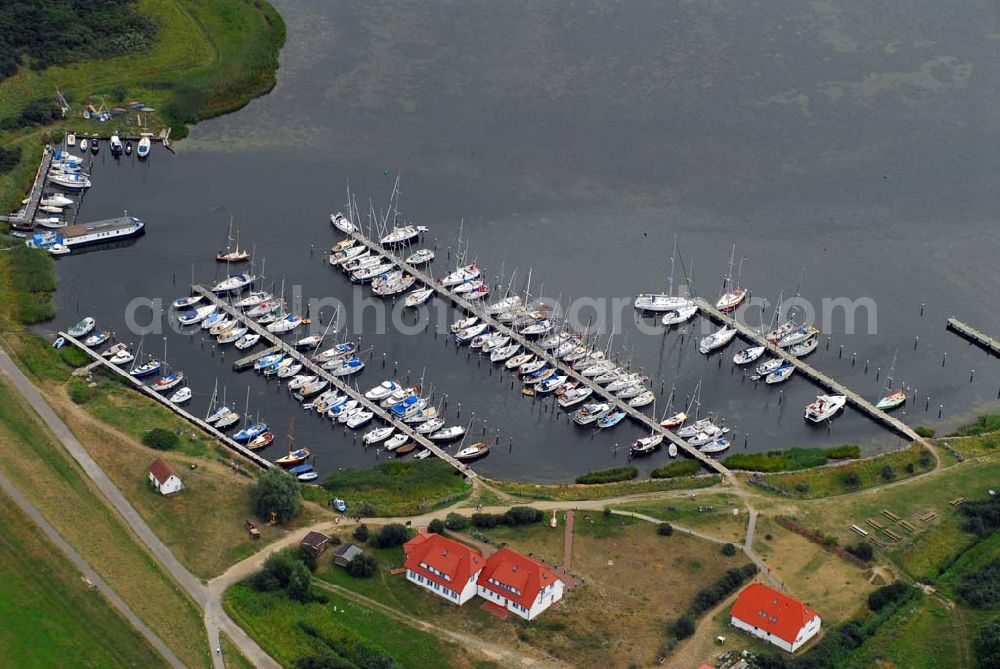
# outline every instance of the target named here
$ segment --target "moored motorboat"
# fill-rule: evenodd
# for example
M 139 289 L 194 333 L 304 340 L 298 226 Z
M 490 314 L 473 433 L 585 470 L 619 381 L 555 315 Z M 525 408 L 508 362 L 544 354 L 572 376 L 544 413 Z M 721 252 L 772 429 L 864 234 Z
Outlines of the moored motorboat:
M 395 430 L 391 425 L 370 430 L 364 435 L 363 440 L 364 444 L 369 445 L 381 442 L 389 438 Z
M 431 441 L 442 442 L 452 441 L 462 437 L 466 431 L 464 427 L 460 425 L 456 425 L 441 429 L 430 434 L 428 437 Z
M 734 356 L 733 359 L 734 364 L 741 365 L 745 365 L 754 362 L 764 354 L 766 347 L 762 345 L 755 345 L 738 351 Z
M 418 249 L 406 258 L 406 263 L 413 266 L 417 266 L 431 262 L 434 259 L 435 255 L 434 251 L 430 249 Z
M 185 386 L 176 391 L 170 398 L 170 402 L 174 404 L 182 404 L 190 400 L 193 394 L 190 387 Z
M 650 454 L 659 448 L 664 438 L 663 434 L 652 434 L 649 436 L 637 439 L 630 447 L 630 454 L 633 456 L 638 456 Z
M 804 415 L 806 419 L 814 423 L 818 423 L 831 418 L 845 407 L 847 399 L 845 395 L 832 395 L 824 394 L 817 396 L 816 401 L 807 406 Z
M 331 224 L 338 230 L 349 235 L 353 234 L 356 230 L 355 225 L 346 217 L 340 212 L 330 215 Z
M 83 337 L 88 334 L 94 329 L 96 322 L 94 318 L 90 317 L 86 317 L 74 325 L 67 330 L 67 334 L 75 338 Z
M 112 335 L 111 331 L 107 330 L 88 336 L 84 341 L 85 345 L 92 348 L 96 348 L 104 344 L 110 339 Z
M 579 409 L 572 414 L 573 421 L 577 424 L 583 426 L 591 424 L 605 415 L 612 409 L 608 403 L 593 403 L 584 405 L 581 409 Z
M 140 159 L 145 159 L 149 155 L 151 148 L 151 142 L 150 137 L 144 136 L 140 138 L 137 147 L 137 154 Z
M 257 333 L 247 333 L 235 342 L 236 349 L 245 350 L 250 348 L 260 340 L 261 335 Z
M 604 429 L 616 426 L 618 424 L 627 416 L 626 412 L 621 410 L 615 410 L 607 413 L 597 421 L 597 427 L 600 429 Z

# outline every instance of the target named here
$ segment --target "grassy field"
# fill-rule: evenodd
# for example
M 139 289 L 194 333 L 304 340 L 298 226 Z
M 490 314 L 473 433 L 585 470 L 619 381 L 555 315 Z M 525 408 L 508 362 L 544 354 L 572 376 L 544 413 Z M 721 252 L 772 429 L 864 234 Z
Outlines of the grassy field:
M 325 644 L 302 631 L 303 625 L 313 628 L 320 635 L 336 644 L 354 644 L 360 642 L 395 658 L 394 668 L 427 669 L 464 664 L 460 657 L 463 653 L 458 647 L 442 642 L 429 633 L 405 626 L 377 611 L 360 605 L 330 592 L 322 592 L 330 600 L 326 603 L 297 603 L 282 593 L 260 593 L 243 584 L 236 584 L 225 593 L 224 604 L 227 612 L 277 660 L 286 666 L 291 666 L 299 657 L 325 651 Z
M 725 558 L 715 545 L 687 536 L 658 537 L 655 524 L 620 516 L 605 517 L 601 512 L 576 511 L 572 575 L 583 580 L 582 585 L 566 593 L 562 602 L 529 624 L 513 617 L 500 621 L 471 602 L 459 608 L 407 582 L 402 575 L 389 575 L 388 570 L 403 563 L 403 550 L 372 551 L 380 563 L 380 574 L 373 579 L 353 579 L 342 569 L 325 564 L 316 574 L 323 579 L 338 584 L 445 628 L 477 636 L 493 643 L 521 649 L 530 648 L 557 658 L 573 666 L 646 666 L 652 662 L 664 637 L 664 624 L 686 609 L 697 590 L 717 578 L 727 568 L 741 564 L 743 557 Z M 554 530 L 544 523 L 518 527 L 500 527 L 475 534 L 553 564 L 563 564 L 564 513 L 559 513 L 560 527 Z
M 53 387 L 49 393 L 53 407 L 84 444 L 92 456 L 155 531 L 192 572 L 204 578 L 212 577 L 295 528 L 316 522 L 324 512 L 311 504 L 304 505 L 302 514 L 286 526 L 268 526 L 259 519 L 253 519 L 261 532 L 261 540 L 251 541 L 243 524 L 246 519 L 253 518 L 247 489 L 252 480 L 231 470 L 212 456 L 189 455 L 182 453 L 157 451 L 141 444 L 134 436 L 107 425 L 101 415 L 90 415 L 90 401 L 81 408 L 70 401 L 61 387 Z M 150 487 L 147 480 L 148 466 L 157 457 L 162 457 L 172 464 L 182 477 L 185 487 L 181 493 L 167 497 L 161 496 Z M 151 400 L 132 394 L 129 406 L 142 415 L 143 407 L 159 409 Z
M 828 466 L 787 473 L 764 475 L 760 477 L 764 482 L 785 490 L 790 497 L 802 499 L 825 497 L 863 490 L 918 475 L 934 468 L 934 459 L 918 444 L 913 444 L 909 448 L 884 455 L 837 466 Z M 882 473 L 885 467 L 891 468 L 892 476 L 886 479 Z M 856 483 L 851 483 L 850 476 L 856 477 Z
M 0 121 L 17 116 L 26 103 L 42 98 L 50 99 L 56 89 L 61 90 L 73 107 L 70 118 L 48 126 L 25 128 L 0 135 L 0 144 L 22 147 L 22 160 L 18 167 L 0 178 L 0 204 L 8 211 L 21 200 L 36 169 L 43 143 L 50 137 L 60 137 L 65 131 L 110 133 L 109 126 L 123 127 L 124 117 L 108 123 L 85 121 L 79 116 L 86 99 L 98 105 L 103 100 L 109 107 L 124 106 L 129 100 L 140 100 L 158 110 L 149 128 L 155 132 L 162 126 L 173 126 L 172 138 L 184 137 L 188 123 L 237 109 L 274 86 L 278 52 L 285 39 L 284 22 L 267 2 L 234 0 L 139 0 L 139 10 L 158 26 L 157 38 L 150 50 L 109 59 L 91 60 L 34 71 L 26 68 L 0 83 Z
M 307 489 L 307 497 L 325 507 L 333 497 L 339 497 L 347 501 L 352 511 L 367 516 L 401 516 L 418 515 L 460 501 L 469 495 L 471 487 L 449 464 L 436 458 L 429 458 L 425 460 L 392 460 L 381 463 L 370 469 L 346 469 L 330 474 L 324 481 L 324 489 L 312 487 Z
M 668 479 L 643 480 L 594 485 L 551 485 L 496 481 L 489 482 L 499 490 L 510 495 L 529 499 L 564 501 L 576 501 L 600 499 L 662 491 L 703 488 L 718 484 L 721 480 L 721 476 L 713 475 L 687 476 Z
M 964 614 L 954 611 L 935 597 L 918 596 L 880 626 L 875 635 L 854 652 L 844 666 L 851 669 L 864 669 L 881 666 L 905 667 L 909 669 L 937 669 L 947 667 L 972 667 L 969 630 L 963 626 Z
M 744 540 L 748 519 L 746 507 L 737 496 L 730 494 L 709 494 L 697 496 L 693 499 L 681 498 L 634 503 L 613 507 L 617 509 L 637 512 L 688 528 L 698 530 L 735 543 L 740 543 Z M 733 509 L 739 509 L 737 516 L 732 513 Z
M 137 631 L 110 606 L 98 591 L 90 589 L 58 549 L 44 539 L 39 529 L 19 513 L 11 500 L 0 492 L 0 618 L 5 622 L 0 628 L 0 656 L 19 667 L 90 666 L 166 666 L 165 662 Z
M 50 522 L 187 665 L 194 667 L 210 665 L 208 646 L 200 612 L 139 545 L 128 529 L 92 488 L 75 463 L 15 393 L 4 383 L 0 383 L 0 470 L 17 485 Z

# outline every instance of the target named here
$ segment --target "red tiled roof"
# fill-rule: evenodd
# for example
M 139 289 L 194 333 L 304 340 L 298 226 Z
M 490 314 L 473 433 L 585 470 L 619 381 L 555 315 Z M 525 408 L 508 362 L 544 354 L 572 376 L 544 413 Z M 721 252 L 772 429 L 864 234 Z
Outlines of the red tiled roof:
M 153 475 L 156 481 L 161 484 L 165 482 L 172 474 L 176 476 L 176 472 L 170 464 L 161 458 L 157 458 L 150 466 L 149 470 Z
M 417 536 L 403 545 L 406 556 L 405 567 L 423 576 L 427 579 L 451 590 L 461 592 L 471 576 L 479 572 L 485 563 L 483 556 L 477 551 L 463 544 L 435 533 Z M 451 580 L 446 579 L 421 566 L 422 563 L 443 574 L 447 574 Z
M 502 548 L 487 559 L 486 564 L 478 580 L 478 584 L 524 607 L 529 609 L 535 601 L 541 589 L 559 580 L 552 570 L 540 563 L 506 548 Z M 519 592 L 513 592 L 488 581 L 492 579 L 511 587 Z
M 731 615 L 747 624 L 761 629 L 791 644 L 795 642 L 800 630 L 817 615 L 813 609 L 791 597 L 760 583 L 753 583 L 743 590 L 739 595 L 731 610 Z

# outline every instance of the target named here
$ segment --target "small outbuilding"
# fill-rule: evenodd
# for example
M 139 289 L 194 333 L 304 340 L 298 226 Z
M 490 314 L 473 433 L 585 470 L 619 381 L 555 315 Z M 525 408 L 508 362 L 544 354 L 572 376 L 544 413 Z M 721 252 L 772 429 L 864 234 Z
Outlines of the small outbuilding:
M 350 543 L 347 543 L 340 546 L 334 554 L 333 560 L 335 564 L 346 568 L 351 561 L 356 557 L 365 553 L 362 549 L 355 545 Z
M 150 482 L 157 491 L 163 495 L 168 495 L 180 491 L 183 487 L 182 481 L 172 466 L 162 458 L 158 458 L 150 465 L 148 477 Z
M 315 531 L 310 531 L 300 542 L 300 548 L 311 551 L 315 555 L 320 555 L 326 548 L 330 540 L 330 537 L 320 532 Z

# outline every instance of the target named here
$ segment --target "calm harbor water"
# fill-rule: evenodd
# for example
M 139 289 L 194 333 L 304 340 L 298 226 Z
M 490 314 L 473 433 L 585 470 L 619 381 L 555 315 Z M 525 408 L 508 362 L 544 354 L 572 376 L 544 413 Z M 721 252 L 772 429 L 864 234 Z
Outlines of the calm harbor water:
M 1000 363 L 943 329 L 951 314 L 997 336 L 1000 319 L 991 299 L 999 280 L 996 183 L 1000 177 L 997 2 L 956 7 L 910 1 L 883 8 L 750 2 L 666 6 L 659 3 L 555 3 L 276 2 L 290 28 L 276 90 L 237 113 L 196 126 L 173 156 L 158 148 L 147 163 L 99 154 L 92 169 L 94 186 L 82 201 L 82 221 L 116 216 L 125 208 L 147 221 L 147 236 L 125 246 L 60 258 L 57 326 L 66 327 L 88 313 L 126 340 L 125 307 L 135 296 L 170 299 L 185 293 L 191 277 L 209 283 L 224 270 L 213 261 L 232 215 L 271 282 L 300 287 L 305 298 L 331 296 L 350 304 L 355 289 L 326 263 L 327 248 L 339 238 L 328 222 L 329 213 L 343 208 L 348 180 L 362 209 L 385 202 L 397 170 L 403 175 L 400 208 L 406 218 L 431 228 L 426 244 L 438 246 L 435 276 L 441 276 L 463 220 L 464 239 L 489 276 L 518 267 L 519 285 L 533 267 L 532 290 L 553 298 L 620 298 L 663 288 L 674 234 L 701 295 L 716 296 L 733 242 L 745 260 L 741 278 L 757 297 L 792 296 L 804 271 L 800 294 L 820 312 L 824 298 L 871 299 L 877 308 L 870 333 L 864 310 L 852 335 L 838 311 L 811 362 L 869 398 L 878 398 L 894 353 L 898 351 L 895 377 L 919 397 L 905 408 L 907 422 L 950 427 L 998 403 Z M 373 353 L 357 385 L 366 390 L 394 371 L 447 397 L 448 423 L 474 423 L 473 433 L 500 444 L 476 469 L 491 476 L 538 481 L 565 481 L 586 470 L 625 464 L 627 446 L 641 431 L 626 423 L 600 434 L 574 427 L 551 402 L 523 398 L 509 376 L 429 329 L 414 335 L 377 331 L 372 310 L 347 324 Z M 777 388 L 754 387 L 730 361 L 737 344 L 710 358 L 696 352 L 696 335 L 639 333 L 629 307 L 613 346 L 653 378 L 660 413 L 673 384 L 682 400 L 702 380 L 702 412 L 715 411 L 733 431 L 734 452 L 854 442 L 871 451 L 898 446 L 899 439 L 851 410 L 818 430 L 801 419 L 803 407 L 818 391 L 799 377 Z M 296 442 L 311 447 L 321 471 L 376 462 L 354 435 L 302 411 L 276 382 L 229 371 L 236 352 L 167 330 L 167 358 L 190 377 L 196 414 L 205 410 L 216 379 L 241 412 L 249 386 L 251 412 L 272 425 L 280 438 L 264 455 L 280 456 L 288 423 L 296 417 Z M 148 335 L 144 350 L 162 356 L 163 336 Z M 663 452 L 636 464 L 648 469 L 668 459 Z

